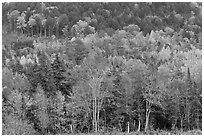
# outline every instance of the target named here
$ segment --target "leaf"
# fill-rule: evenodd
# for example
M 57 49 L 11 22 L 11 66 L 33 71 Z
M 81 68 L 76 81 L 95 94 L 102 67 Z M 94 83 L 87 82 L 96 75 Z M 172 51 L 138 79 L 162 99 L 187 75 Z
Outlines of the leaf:
M 167 34 L 173 34 L 174 30 L 173 29 L 169 27 L 165 27 L 165 29 L 164 29 Z
M 163 61 L 168 60 L 170 59 L 171 55 L 171 51 L 169 47 L 165 48 L 163 46 L 162 50 L 158 53 L 158 59 Z
M 20 63 L 23 67 L 27 62 L 25 56 L 23 55 L 20 60 Z
M 149 36 L 148 41 L 150 44 L 156 43 L 156 41 L 158 37 L 158 35 L 152 30 Z
M 156 75 L 158 75 L 157 79 L 158 85 L 161 89 L 165 89 L 168 84 L 168 83 L 170 79 L 169 78 L 171 77 L 170 70 L 169 66 L 165 64 L 158 67 L 158 74 Z
M 36 25 L 36 23 L 35 19 L 31 16 L 29 19 L 28 24 L 32 27 Z

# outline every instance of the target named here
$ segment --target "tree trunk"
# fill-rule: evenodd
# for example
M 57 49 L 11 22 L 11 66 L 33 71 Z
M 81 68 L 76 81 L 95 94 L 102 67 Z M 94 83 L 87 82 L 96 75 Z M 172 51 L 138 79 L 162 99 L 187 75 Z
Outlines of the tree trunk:
M 175 130 L 176 128 L 177 119 L 174 119 L 172 126 L 172 128 L 170 129 Z
M 95 120 L 94 122 L 95 118 L 95 106 L 94 108 L 95 105 L 94 104 L 95 102 L 93 97 L 93 121 L 92 122 L 93 126 L 93 130 L 95 127 Z
M 73 133 L 73 129 L 72 124 L 70 125 L 71 133 Z
M 31 34 L 33 38 L 34 33 L 33 26 L 31 28 Z
M 97 121 L 98 125 L 97 123 L 98 127 L 97 126 L 98 130 L 97 131 L 99 130 L 99 118 L 100 108 L 100 104 L 99 103 L 100 103 L 98 99 L 98 107 L 97 117 Z
M 145 132 L 147 132 L 149 122 L 149 118 L 151 110 L 151 105 L 147 100 L 146 102 L 146 115 L 145 128 Z
M 119 122 L 119 126 L 120 132 L 122 132 L 122 128 L 120 120 Z
M 16 23 L 14 19 L 14 22 L 13 27 L 14 25 L 13 31 L 16 32 Z
M 51 29 L 50 31 L 51 27 L 49 25 L 48 29 L 49 37 L 51 37 Z
M 127 123 L 127 128 L 128 134 L 130 132 L 129 121 Z
M 181 132 L 183 132 L 183 116 L 181 116 Z
M 47 37 L 46 28 L 44 30 L 45 37 Z
M 59 36 L 59 27 L 60 26 L 56 25 L 56 38 L 60 37 Z
M 36 33 L 37 37 L 39 33 L 39 27 L 37 25 L 36 30 L 37 28 L 37 35 Z
M 40 37 L 42 37 L 42 28 L 40 26 Z
M 191 130 L 190 127 L 190 112 L 188 110 L 187 117 L 187 130 Z
M 52 36 L 54 32 L 53 33 L 54 28 L 52 27 L 50 27 L 50 37 L 52 37 Z
M 95 125 L 95 131 L 97 134 L 97 119 L 96 114 L 97 116 L 96 112 L 97 114 L 97 103 L 96 96 L 94 102 L 95 100 L 95 105 L 94 103 L 95 107 L 94 105 L 95 109 L 94 117 Z
M 145 128 L 145 132 L 147 132 L 149 122 L 150 110 L 149 108 L 146 112 L 146 117 Z
M 140 132 L 141 123 L 140 118 L 140 114 L 139 114 L 138 127 L 137 131 Z

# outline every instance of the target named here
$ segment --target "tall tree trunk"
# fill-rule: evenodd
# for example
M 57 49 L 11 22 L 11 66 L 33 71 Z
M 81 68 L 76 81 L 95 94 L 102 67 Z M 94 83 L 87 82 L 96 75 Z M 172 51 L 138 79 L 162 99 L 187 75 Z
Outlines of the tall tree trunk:
M 37 28 L 37 34 L 36 34 L 38 37 L 39 33 L 39 27 L 37 25 L 36 30 Z
M 183 131 L 183 116 L 181 116 L 181 122 L 180 120 L 181 124 L 181 129 L 180 129 L 182 133 Z
M 33 38 L 34 33 L 33 26 L 31 28 L 31 34 Z
M 13 26 L 13 31 L 16 32 L 16 25 L 17 27 L 16 19 L 14 19 Z
M 47 30 L 46 32 L 46 26 L 44 30 L 45 37 L 47 37 L 47 32 L 46 34 Z
M 56 38 L 60 37 L 59 36 L 59 27 L 60 26 L 56 25 Z
M 13 31 L 16 32 L 16 26 L 14 21 L 14 27 Z
M 96 114 L 97 116 L 96 112 L 97 114 L 97 103 L 96 96 L 94 102 L 95 100 L 95 105 L 94 103 L 95 107 L 94 105 L 95 109 L 94 117 L 95 125 L 95 131 L 97 134 L 97 119 Z
M 119 127 L 121 133 L 122 131 L 122 126 L 120 120 L 119 122 Z
M 52 36 L 54 32 L 53 33 L 54 27 L 50 27 L 50 37 L 52 37 Z
M 187 115 L 187 130 L 191 130 L 190 127 L 190 112 L 188 110 Z
M 48 29 L 49 37 L 51 37 L 51 27 L 49 25 Z
M 175 130 L 176 128 L 177 118 L 175 119 L 174 120 L 172 124 L 172 128 L 170 129 Z
M 73 127 L 71 123 L 70 128 L 72 134 L 73 132 Z
M 99 126 L 99 119 L 100 107 L 100 103 L 98 99 L 98 105 L 97 109 L 98 107 L 97 117 L 97 121 L 98 125 L 97 123 L 98 127 L 97 126 L 98 130 L 96 131 L 98 131 L 100 127 Z
M 140 116 L 141 117 L 139 113 L 138 127 L 137 131 L 140 132 L 141 123 L 140 118 L 141 120 Z
M 130 126 L 129 128 L 130 124 L 129 126 L 129 120 L 127 123 L 127 130 L 129 134 L 130 130 Z
M 149 121 L 150 112 L 151 112 L 150 108 L 146 110 L 146 117 L 145 128 L 145 132 L 147 132 Z
M 95 101 L 93 97 L 93 124 L 92 122 L 93 126 L 93 130 L 95 127 L 95 120 L 94 122 L 95 118 L 95 106 L 94 108 L 95 104 L 94 106 Z
M 40 27 L 40 37 L 42 37 L 42 27 Z

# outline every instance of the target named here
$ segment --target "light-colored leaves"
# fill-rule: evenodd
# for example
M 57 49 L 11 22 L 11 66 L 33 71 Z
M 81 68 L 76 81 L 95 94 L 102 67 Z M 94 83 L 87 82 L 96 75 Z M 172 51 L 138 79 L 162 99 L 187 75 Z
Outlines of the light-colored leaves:
M 20 60 L 20 63 L 23 67 L 26 63 L 26 59 L 24 55 L 23 55 Z
M 27 16 L 23 13 L 22 12 L 21 16 L 18 16 L 17 21 L 17 28 L 22 29 L 24 29 L 27 25 L 25 20 L 25 16 Z
M 170 53 L 171 55 L 171 51 L 169 47 L 165 48 L 163 46 L 162 50 L 158 53 L 158 59 L 162 60 L 163 61 L 167 60 L 171 57 Z
M 33 16 L 32 15 L 29 19 L 28 24 L 32 27 L 36 25 L 36 22 Z
M 20 12 L 18 10 L 14 10 L 9 14 L 8 18 L 9 16 L 9 19 L 17 19 L 18 15 L 19 17 Z

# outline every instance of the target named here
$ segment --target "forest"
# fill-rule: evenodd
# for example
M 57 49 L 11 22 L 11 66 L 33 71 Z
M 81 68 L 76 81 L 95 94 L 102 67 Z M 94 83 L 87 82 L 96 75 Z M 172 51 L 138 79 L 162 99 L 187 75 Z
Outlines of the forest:
M 2 2 L 2 135 L 83 135 L 87 134 L 97 135 L 202 135 L 202 2 L 196 2 L 74 2 Z

